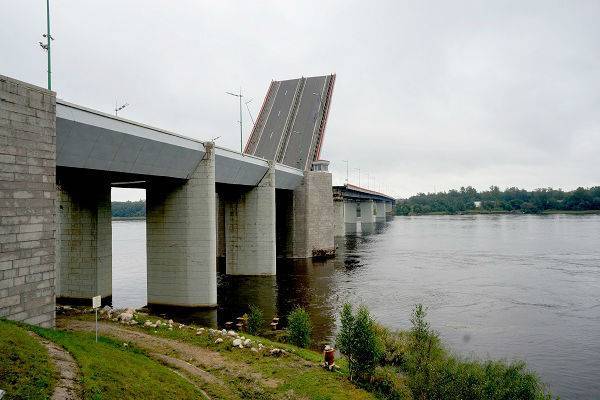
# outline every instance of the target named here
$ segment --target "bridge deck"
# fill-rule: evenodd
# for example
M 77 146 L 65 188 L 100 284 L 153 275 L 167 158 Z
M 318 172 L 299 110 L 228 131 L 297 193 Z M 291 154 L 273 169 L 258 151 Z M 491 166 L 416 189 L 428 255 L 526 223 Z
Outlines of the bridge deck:
M 98 170 L 119 174 L 129 174 L 137 176 L 163 177 L 187 179 L 194 170 L 204 155 L 204 147 L 203 142 L 160 129 L 124 119 L 73 104 L 58 100 L 56 105 L 57 151 L 57 166 Z M 263 158 L 239 153 L 225 148 L 215 147 L 215 168 L 216 182 L 221 183 L 252 186 L 258 184 L 268 169 L 269 163 Z M 303 172 L 285 165 L 276 164 L 276 188 L 294 189 L 301 183 Z
M 320 148 L 322 142 L 335 79 L 335 75 L 329 75 L 272 82 L 250 137 L 244 153 L 254 155 L 302 170 L 309 170 L 313 162 L 319 158 Z

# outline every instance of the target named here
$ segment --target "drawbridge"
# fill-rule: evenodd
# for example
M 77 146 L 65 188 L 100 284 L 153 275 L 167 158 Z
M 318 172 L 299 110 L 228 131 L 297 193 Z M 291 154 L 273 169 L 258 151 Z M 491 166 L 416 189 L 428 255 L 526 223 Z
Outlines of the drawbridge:
M 330 75 L 278 81 L 272 81 L 264 100 L 263 104 L 245 148 L 244 153 L 259 157 L 302 170 L 310 170 L 313 162 L 319 160 L 335 79 L 335 74 Z

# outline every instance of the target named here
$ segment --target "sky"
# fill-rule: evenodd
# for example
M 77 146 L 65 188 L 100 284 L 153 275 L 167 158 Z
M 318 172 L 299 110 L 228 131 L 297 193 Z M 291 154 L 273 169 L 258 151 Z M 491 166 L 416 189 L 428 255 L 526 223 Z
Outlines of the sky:
M 115 104 L 130 103 L 119 116 L 203 140 L 215 139 L 218 146 L 239 149 L 238 102 L 224 92 L 242 89 L 253 116 L 257 115 L 270 81 L 336 73 L 336 82 L 321 157 L 330 161 L 334 185 L 345 182 L 347 159 L 349 182 L 363 185 L 400 197 L 470 185 L 479 190 L 490 186 L 534 188 L 547 187 L 569 189 L 600 184 L 600 1 L 297 1 L 125 1 L 51 0 L 53 87 L 59 98 L 106 112 L 114 112 Z M 46 27 L 45 1 L 37 0 L 0 0 L 0 74 L 39 85 L 46 86 L 46 55 L 38 44 Z M 143 191 L 113 191 L 113 200 L 143 198 Z M 248 112 L 244 110 L 244 141 L 252 130 Z

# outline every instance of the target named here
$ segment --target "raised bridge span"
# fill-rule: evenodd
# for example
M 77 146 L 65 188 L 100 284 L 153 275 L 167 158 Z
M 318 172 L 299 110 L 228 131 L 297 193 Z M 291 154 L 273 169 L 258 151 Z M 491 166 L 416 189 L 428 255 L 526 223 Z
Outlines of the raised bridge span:
M 328 75 L 279 81 L 273 81 L 269 88 L 257 119 L 244 151 L 247 154 L 253 155 L 302 170 L 310 170 L 313 162 L 319 159 L 335 81 L 335 75 Z

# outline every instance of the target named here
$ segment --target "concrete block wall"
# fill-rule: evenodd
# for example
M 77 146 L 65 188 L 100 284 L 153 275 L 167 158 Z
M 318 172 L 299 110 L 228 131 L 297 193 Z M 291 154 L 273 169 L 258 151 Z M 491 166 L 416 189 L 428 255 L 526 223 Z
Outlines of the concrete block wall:
M 216 216 L 217 224 L 216 222 L 217 236 L 217 257 L 226 257 L 225 236 L 225 205 L 224 201 L 220 198 L 218 193 L 216 193 Z
M 0 75 L 0 317 L 46 327 L 54 326 L 55 317 L 54 268 L 55 260 L 55 207 L 56 113 L 55 93 L 35 86 Z
M 106 303 L 112 295 L 112 245 L 111 190 L 109 179 L 101 172 L 96 173 L 65 168 L 60 168 L 57 172 L 58 189 L 57 254 L 57 296 L 61 302 L 79 302 L 89 304 L 93 296 L 100 295 Z
M 217 304 L 216 252 L 217 232 L 215 184 L 215 161 L 214 144 L 205 142 L 205 155 L 188 181 L 160 180 L 150 182 L 146 191 L 147 205 L 147 287 L 148 303 L 164 305 L 192 307 L 211 307 Z
M 276 224 L 275 191 L 275 170 L 272 165 L 257 186 L 249 189 L 233 189 L 229 192 L 224 194 L 225 202 L 225 232 L 226 254 L 226 273 L 233 275 L 276 275 Z

